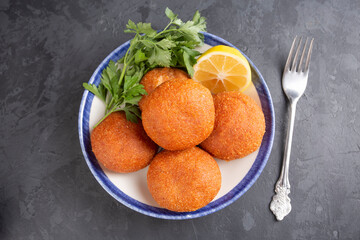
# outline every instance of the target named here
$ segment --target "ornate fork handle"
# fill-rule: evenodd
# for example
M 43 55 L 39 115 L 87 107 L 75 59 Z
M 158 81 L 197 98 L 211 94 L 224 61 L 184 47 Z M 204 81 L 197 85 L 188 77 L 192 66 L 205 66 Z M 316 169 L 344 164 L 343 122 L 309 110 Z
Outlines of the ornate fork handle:
M 275 189 L 275 194 L 271 202 L 270 207 L 271 210 L 276 217 L 278 221 L 281 221 L 284 217 L 290 213 L 291 209 L 290 199 L 288 196 L 290 192 L 289 173 L 289 169 L 290 157 L 292 141 L 294 124 L 296 107 L 297 100 L 292 100 L 294 101 L 290 101 L 290 116 L 289 121 L 286 141 L 285 146 L 284 157 L 283 161 L 281 174 L 276 184 Z
M 276 185 L 275 190 L 276 194 L 274 195 L 270 205 L 270 208 L 273 213 L 276 217 L 278 221 L 281 221 L 284 217 L 290 213 L 291 209 L 290 198 L 289 199 L 288 195 L 290 192 L 290 186 L 286 186 L 282 185 L 282 183 L 278 181 Z

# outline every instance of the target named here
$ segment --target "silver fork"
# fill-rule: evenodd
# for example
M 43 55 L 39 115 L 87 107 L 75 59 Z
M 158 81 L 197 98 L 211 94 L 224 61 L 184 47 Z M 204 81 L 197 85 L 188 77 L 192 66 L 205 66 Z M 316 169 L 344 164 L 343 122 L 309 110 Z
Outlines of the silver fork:
M 306 88 L 308 77 L 310 61 L 314 38 L 311 40 L 309 46 L 308 43 L 309 39 L 307 38 L 302 48 L 302 36 L 299 41 L 297 36 L 295 37 L 292 44 L 287 60 L 282 77 L 282 87 L 290 102 L 290 113 L 285 146 L 282 168 L 281 174 L 275 186 L 275 194 L 272 199 L 270 206 L 271 210 L 276 217 L 278 221 L 281 221 L 284 217 L 290 213 L 291 209 L 290 199 L 288 196 L 290 192 L 289 173 L 289 169 L 290 157 L 293 133 L 296 108 L 296 105 L 298 101 L 303 94 Z M 298 62 L 299 53 L 301 48 L 303 49 L 300 60 Z M 295 45 L 297 45 L 294 59 L 293 54 L 295 49 Z M 304 58 L 307 49 L 306 62 Z

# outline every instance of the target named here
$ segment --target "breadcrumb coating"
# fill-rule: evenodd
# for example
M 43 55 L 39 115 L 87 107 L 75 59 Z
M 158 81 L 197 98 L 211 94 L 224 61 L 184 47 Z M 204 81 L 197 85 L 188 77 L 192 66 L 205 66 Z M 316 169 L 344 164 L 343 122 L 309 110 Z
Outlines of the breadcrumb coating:
M 126 120 L 125 112 L 115 112 L 111 114 L 96 127 L 91 134 L 91 141 L 92 149 L 98 161 L 102 163 L 107 169 L 117 172 L 124 173 L 137 171 L 147 166 L 150 162 L 157 151 L 158 147 L 146 134 L 142 126 L 142 122 L 134 123 Z
M 213 132 L 211 134 L 200 146 L 214 157 L 225 160 L 232 160 L 244 157 L 258 149 L 260 147 L 265 130 L 265 120 L 264 115 L 261 109 L 252 98 L 240 92 L 223 92 L 216 94 L 214 97 L 215 113 L 215 123 Z
M 158 87 L 148 96 L 147 100 L 144 104 L 142 114 L 143 125 L 146 132 L 151 139 L 160 146 L 168 150 L 181 150 L 195 146 L 199 144 L 209 136 L 213 129 L 215 118 L 215 110 L 212 96 L 209 90 L 200 84 L 190 79 L 186 80 L 174 80 L 165 82 Z
M 140 84 L 144 85 L 144 89 L 145 89 L 148 95 L 144 95 L 140 101 L 139 102 L 139 106 L 142 111 L 142 106 L 149 94 L 150 95 L 154 90 L 154 89 L 166 81 L 178 79 L 179 80 L 185 80 L 189 79 L 189 77 L 187 73 L 180 69 L 174 68 L 170 68 L 166 67 L 164 68 L 156 68 L 146 73 L 143 77 L 140 82 Z
M 178 212 L 187 212 L 194 211 L 205 206 L 213 200 L 219 191 L 221 186 L 221 175 L 220 170 L 216 162 L 209 154 L 197 147 L 193 147 L 185 150 L 177 151 L 169 151 L 165 150 L 156 155 L 150 165 L 147 175 L 148 187 L 152 196 L 161 207 Z

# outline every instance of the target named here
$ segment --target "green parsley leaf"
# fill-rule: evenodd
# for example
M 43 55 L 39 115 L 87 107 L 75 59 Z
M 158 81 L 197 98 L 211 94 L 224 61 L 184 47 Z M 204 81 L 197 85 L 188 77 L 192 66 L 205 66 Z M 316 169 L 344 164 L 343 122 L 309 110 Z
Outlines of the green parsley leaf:
M 177 18 L 177 15 L 174 14 L 172 10 L 171 11 L 168 7 L 165 9 L 165 13 L 168 18 L 172 21 L 176 18 Z
M 152 51 L 152 53 L 148 60 L 149 64 L 151 65 L 155 64 L 164 67 L 169 67 L 171 62 L 171 52 L 164 50 L 156 46 L 155 46 Z
M 132 104 L 133 105 L 137 105 L 139 101 L 140 101 L 143 96 L 142 95 L 138 95 L 140 96 L 132 97 L 126 100 L 126 103 Z
M 124 91 L 126 91 L 130 89 L 135 83 L 139 82 L 138 76 L 134 75 L 132 76 L 125 76 L 124 87 Z
M 159 47 L 165 50 L 171 49 L 172 48 L 176 46 L 176 43 L 172 40 L 170 40 L 165 38 L 161 40 L 157 43 L 155 44 Z
M 94 84 L 83 83 L 83 87 L 90 92 L 92 92 L 92 93 L 103 101 L 105 102 L 105 100 L 106 96 L 105 95 L 103 90 L 102 92 L 103 87 L 102 83 L 101 85 L 100 83 L 99 88 Z
M 138 84 L 134 86 L 128 90 L 127 90 L 126 94 L 125 99 L 127 102 L 131 100 L 131 98 L 146 94 L 146 92 L 143 85 L 139 84 Z
M 126 117 L 128 121 L 129 119 L 129 121 L 137 123 L 138 122 L 138 118 L 142 119 L 141 118 L 141 114 L 139 110 L 139 108 L 136 108 L 138 107 L 131 105 L 126 106 L 123 110 L 124 112 L 125 110 Z
M 145 53 L 140 49 L 136 51 L 135 58 L 135 64 L 137 64 L 148 59 L 148 57 L 146 57 Z
M 151 27 L 151 23 L 143 23 L 141 22 L 137 24 L 137 32 L 141 34 L 141 33 L 145 34 L 150 37 L 154 36 L 156 34 L 156 30 L 155 30 Z
M 183 53 L 183 59 L 187 70 L 189 74 L 189 75 L 193 76 L 194 72 L 194 70 L 191 65 L 190 61 L 190 57 L 188 53 L 185 50 Z
M 136 114 L 132 113 L 131 111 L 127 109 L 123 109 L 123 111 L 125 111 L 126 116 L 127 120 L 132 122 L 137 123 L 138 121 L 138 116 L 137 118 Z
M 133 29 L 134 31 L 137 27 L 135 23 L 131 20 L 129 18 L 128 23 L 126 26 L 128 29 Z

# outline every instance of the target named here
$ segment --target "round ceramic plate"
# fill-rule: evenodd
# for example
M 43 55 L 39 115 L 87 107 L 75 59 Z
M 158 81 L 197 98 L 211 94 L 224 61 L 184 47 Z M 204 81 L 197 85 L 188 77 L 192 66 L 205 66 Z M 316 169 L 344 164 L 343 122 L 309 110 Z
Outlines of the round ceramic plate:
M 261 107 L 265 117 L 266 127 L 266 131 L 259 149 L 255 152 L 241 159 L 228 162 L 216 159 L 222 175 L 222 185 L 219 192 L 213 201 L 206 206 L 194 212 L 174 212 L 161 208 L 153 199 L 148 190 L 146 176 L 148 167 L 137 172 L 124 174 L 110 171 L 105 168 L 98 162 L 91 149 L 90 136 L 93 126 L 104 116 L 105 105 L 91 93 L 86 90 L 83 95 L 79 111 L 78 128 L 81 147 L 85 159 L 93 175 L 103 188 L 114 198 L 126 206 L 141 213 L 154 217 L 168 219 L 188 219 L 201 217 L 219 210 L 227 206 L 236 200 L 246 192 L 256 180 L 262 171 L 269 157 L 272 146 L 274 134 L 274 125 L 275 123 L 273 105 L 269 91 L 265 82 L 259 71 L 249 58 L 244 55 L 248 60 L 252 69 L 252 84 L 244 93 L 253 98 Z M 124 55 L 129 46 L 129 42 L 126 42 L 108 55 L 98 67 L 88 82 L 99 85 L 102 71 L 107 65 L 110 60 L 116 61 Z M 235 47 L 227 41 L 208 33 L 204 33 L 205 39 L 205 45 L 198 49 L 202 52 L 211 47 L 217 45 L 226 45 Z

